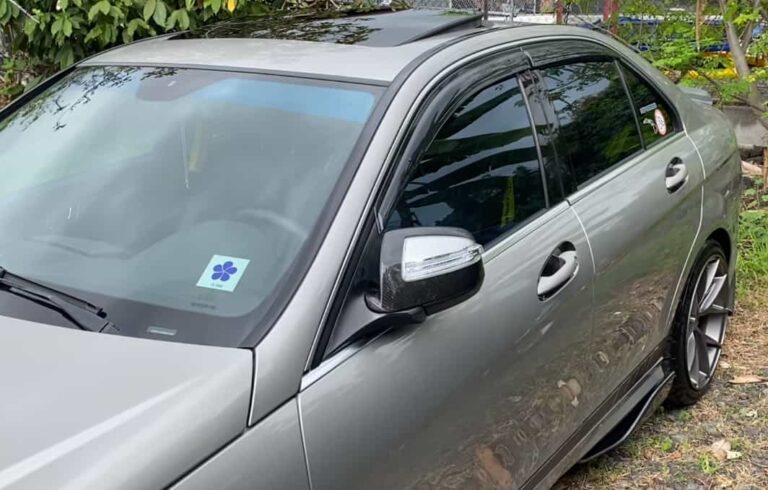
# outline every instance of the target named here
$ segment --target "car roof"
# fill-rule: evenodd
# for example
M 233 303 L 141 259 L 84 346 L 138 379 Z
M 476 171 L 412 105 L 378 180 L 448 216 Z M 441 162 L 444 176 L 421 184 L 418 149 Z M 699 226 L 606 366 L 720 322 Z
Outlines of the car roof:
M 134 43 L 105 52 L 85 61 L 83 65 L 179 66 L 307 75 L 318 78 L 340 78 L 387 85 L 412 61 L 431 49 L 464 35 L 490 30 L 492 26 L 483 23 L 480 15 L 432 10 L 415 9 L 395 12 L 388 10 L 355 15 L 271 17 L 235 20 L 180 34 L 168 35 Z

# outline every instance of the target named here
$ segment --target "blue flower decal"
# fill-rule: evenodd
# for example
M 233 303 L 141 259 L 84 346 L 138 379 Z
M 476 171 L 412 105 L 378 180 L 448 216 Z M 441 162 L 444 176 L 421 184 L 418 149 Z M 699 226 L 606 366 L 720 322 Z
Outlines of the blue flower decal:
M 236 274 L 238 270 L 234 265 L 232 261 L 227 261 L 222 264 L 218 264 L 213 267 L 214 272 L 211 277 L 212 280 L 218 280 L 224 282 L 228 281 L 230 277 Z

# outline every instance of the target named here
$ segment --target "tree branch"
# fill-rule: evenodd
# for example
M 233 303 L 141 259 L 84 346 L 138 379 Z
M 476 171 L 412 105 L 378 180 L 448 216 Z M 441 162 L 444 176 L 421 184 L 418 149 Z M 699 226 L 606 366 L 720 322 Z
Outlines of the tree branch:
M 734 98 L 749 108 L 758 116 L 757 119 L 759 123 L 767 129 L 768 129 L 768 120 L 766 120 L 764 115 L 766 111 L 766 107 L 755 104 L 747 98 L 737 95 L 733 95 Z M 699 74 L 719 90 L 723 87 L 720 83 L 709 76 L 705 73 L 698 71 Z

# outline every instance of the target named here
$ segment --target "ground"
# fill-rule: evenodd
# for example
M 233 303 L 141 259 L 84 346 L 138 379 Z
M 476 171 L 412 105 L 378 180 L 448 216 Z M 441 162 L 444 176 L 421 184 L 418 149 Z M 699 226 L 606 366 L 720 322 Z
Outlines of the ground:
M 742 294 L 730 324 L 720 367 L 710 392 L 696 405 L 687 409 L 670 411 L 661 410 L 650 419 L 623 445 L 612 452 L 585 465 L 575 467 L 559 481 L 554 489 L 617 489 L 634 488 L 707 489 L 731 488 L 742 490 L 768 488 L 768 379 L 768 288 Z M 751 381 L 739 385 L 733 381 Z

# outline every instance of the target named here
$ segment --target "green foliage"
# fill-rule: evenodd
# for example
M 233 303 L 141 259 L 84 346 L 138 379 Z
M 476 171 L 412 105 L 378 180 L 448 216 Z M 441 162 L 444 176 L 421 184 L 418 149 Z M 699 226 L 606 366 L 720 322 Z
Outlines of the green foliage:
M 759 288 L 765 288 L 768 284 L 768 211 L 759 209 L 744 210 L 740 215 L 739 230 L 739 255 L 737 263 L 738 285 L 740 294 Z
M 661 21 L 658 25 L 628 25 L 619 27 L 619 36 L 631 44 L 648 47 L 642 54 L 661 70 L 683 72 L 704 67 L 714 62 L 699 48 L 721 43 L 725 35 L 723 26 L 701 25 L 699 45 L 696 44 L 695 19 L 690 13 L 674 11 L 668 12 L 661 11 L 656 3 L 643 0 L 638 0 L 630 3 L 627 9 L 633 15 L 642 18 L 662 16 Z
M 698 462 L 699 468 L 704 474 L 710 476 L 716 473 L 718 469 L 718 466 L 713 457 L 706 453 L 700 454 Z
M 50 74 L 58 69 L 69 66 L 77 60 L 110 47 L 140 38 L 178 30 L 186 30 L 216 19 L 228 18 L 234 15 L 255 15 L 267 13 L 269 6 L 264 0 L 37 0 L 15 0 L 28 13 L 24 13 L 11 0 L 0 0 L 0 37 L 10 54 L 3 66 L 4 79 L 0 85 L 0 96 L 13 97 L 26 87 L 32 86 L 37 77 Z
M 739 76 L 730 55 L 709 52 L 707 48 L 720 45 L 726 41 L 726 29 L 723 23 L 708 22 L 704 19 L 723 14 L 717 2 L 706 2 L 697 40 L 695 15 L 692 10 L 670 9 L 676 4 L 655 0 L 627 0 L 621 4 L 622 14 L 641 19 L 649 19 L 647 23 L 625 25 L 618 28 L 618 35 L 631 45 L 645 48 L 642 54 L 658 68 L 662 70 L 674 81 L 707 89 L 722 103 L 745 103 L 756 83 L 768 81 L 768 69 L 753 67 L 748 77 Z M 768 11 L 765 7 L 755 8 L 752 0 L 727 0 L 724 19 L 733 24 L 739 36 L 750 31 L 757 23 L 768 20 Z M 768 34 L 750 41 L 746 52 L 747 56 L 751 56 L 753 62 L 759 57 L 768 57 Z

